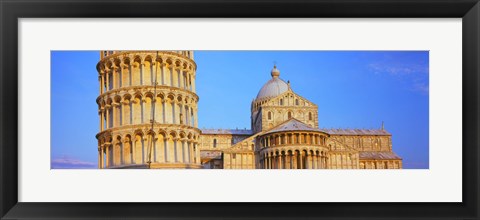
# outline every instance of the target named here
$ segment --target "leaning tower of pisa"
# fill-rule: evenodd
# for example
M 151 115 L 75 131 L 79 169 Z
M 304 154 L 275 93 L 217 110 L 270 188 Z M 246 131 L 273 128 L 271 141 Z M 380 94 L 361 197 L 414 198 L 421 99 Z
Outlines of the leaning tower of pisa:
M 197 105 L 199 98 L 195 91 L 195 83 L 196 65 L 193 59 L 193 51 L 101 51 L 100 60 L 97 65 L 97 70 L 99 74 L 99 95 L 97 99 L 99 119 L 99 132 L 96 136 L 98 143 L 98 165 L 99 169 L 110 168 L 201 168 L 200 161 L 200 151 L 197 147 L 200 133 L 197 123 Z

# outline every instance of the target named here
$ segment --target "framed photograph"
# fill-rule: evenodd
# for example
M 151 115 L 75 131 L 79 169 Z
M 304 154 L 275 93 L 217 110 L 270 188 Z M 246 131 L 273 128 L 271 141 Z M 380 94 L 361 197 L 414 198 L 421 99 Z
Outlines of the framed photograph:
M 283 1 L 254 2 L 214 1 L 54 1 L 2 1 L 1 74 L 1 170 L 0 215 L 2 219 L 36 218 L 87 219 L 110 218 L 142 219 L 223 218 L 270 219 L 278 218 L 349 219 L 381 218 L 386 219 L 478 219 L 478 158 L 479 37 L 480 6 L 478 1 L 307 1 L 303 2 Z

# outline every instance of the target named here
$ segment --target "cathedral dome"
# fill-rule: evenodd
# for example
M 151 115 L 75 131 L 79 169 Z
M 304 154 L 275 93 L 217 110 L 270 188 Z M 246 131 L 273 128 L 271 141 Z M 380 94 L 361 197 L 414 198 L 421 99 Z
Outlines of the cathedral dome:
M 258 100 L 275 97 L 287 91 L 289 86 L 286 82 L 279 78 L 280 72 L 276 67 L 275 65 L 271 72 L 272 78 L 266 83 L 262 87 L 257 95 L 256 100 Z

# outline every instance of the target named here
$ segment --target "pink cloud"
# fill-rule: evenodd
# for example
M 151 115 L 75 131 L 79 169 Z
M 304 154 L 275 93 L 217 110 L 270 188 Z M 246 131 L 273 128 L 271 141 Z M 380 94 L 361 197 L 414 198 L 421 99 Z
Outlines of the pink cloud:
M 97 163 L 92 162 L 88 161 L 84 161 L 67 156 L 63 156 L 59 158 L 52 159 L 51 164 L 51 168 L 54 169 L 90 169 L 95 168 L 97 167 Z

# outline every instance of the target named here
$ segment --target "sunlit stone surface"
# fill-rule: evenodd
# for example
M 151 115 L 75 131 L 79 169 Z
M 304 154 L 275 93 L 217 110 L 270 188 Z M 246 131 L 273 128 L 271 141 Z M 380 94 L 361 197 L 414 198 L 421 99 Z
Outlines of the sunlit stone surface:
M 100 131 L 96 136 L 98 140 L 99 168 L 183 168 L 228 169 L 402 169 L 402 159 L 392 151 L 391 134 L 382 127 L 378 129 L 319 129 L 318 114 L 318 106 L 293 91 L 289 83 L 280 78 L 280 70 L 274 66 L 270 73 L 272 78 L 264 84 L 251 104 L 251 129 L 198 129 L 197 120 L 197 105 L 199 98 L 195 92 L 195 77 L 196 65 L 193 59 L 193 51 L 101 51 L 101 59 L 97 66 L 99 77 L 99 91 L 100 95 L 97 99 Z

